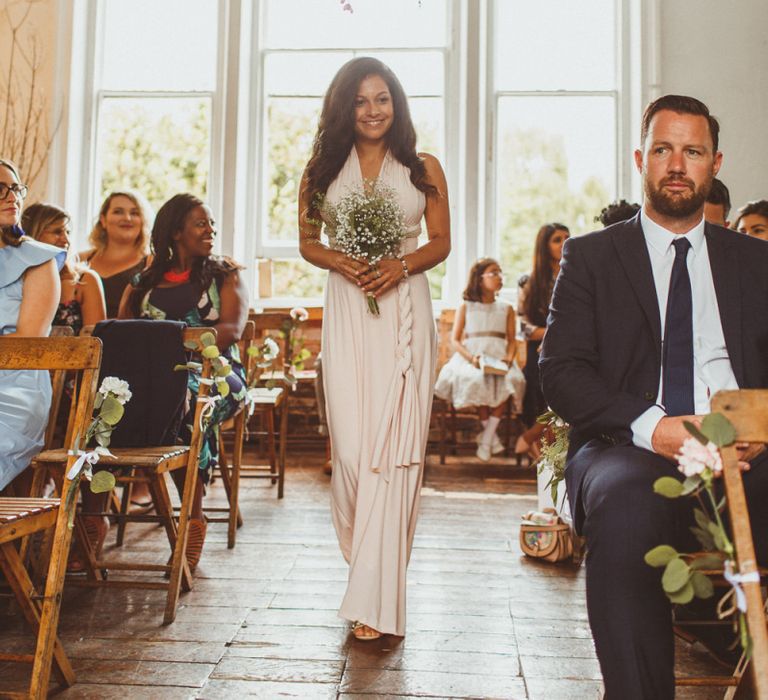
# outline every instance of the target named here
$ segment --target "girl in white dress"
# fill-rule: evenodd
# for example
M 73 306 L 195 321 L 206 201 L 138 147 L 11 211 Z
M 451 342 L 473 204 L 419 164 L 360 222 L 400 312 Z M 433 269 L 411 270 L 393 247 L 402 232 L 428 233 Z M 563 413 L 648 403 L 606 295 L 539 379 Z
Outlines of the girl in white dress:
M 326 94 L 311 157 L 302 179 L 299 198 L 300 253 L 307 261 L 329 271 L 325 300 L 322 339 L 323 372 L 332 458 L 331 512 L 342 553 L 349 564 L 348 586 L 338 614 L 353 622 L 353 635 L 360 640 L 376 639 L 384 633 L 405 635 L 405 580 L 417 517 L 432 398 L 436 353 L 435 328 L 427 279 L 423 273 L 443 261 L 450 251 L 450 229 L 446 182 L 439 162 L 431 155 L 415 152 L 416 137 L 403 88 L 391 70 L 374 58 L 355 58 L 343 66 L 334 78 Z M 377 178 L 391 189 L 404 215 L 406 234 L 399 257 L 381 260 L 374 268 L 336 249 L 332 230 L 327 245 L 320 241 L 321 199 L 333 206 L 350 190 L 361 189 Z M 381 315 L 370 314 L 365 294 L 376 296 Z M 426 223 L 428 241 L 419 247 L 422 218 Z
M 452 341 L 456 352 L 441 370 L 435 389 L 436 396 L 449 402 L 456 408 L 477 407 L 483 430 L 477 437 L 478 446 L 477 455 L 483 461 L 489 460 L 492 454 L 503 452 L 504 447 L 497 435 L 497 429 L 509 398 L 513 399 L 515 413 L 521 413 L 526 380 L 515 362 L 516 346 L 515 340 L 516 318 L 511 304 L 495 299 L 503 284 L 501 266 L 492 258 L 482 258 L 473 265 L 463 297 L 465 301 L 457 310 L 452 333 Z M 485 365 L 497 365 L 497 371 L 504 371 L 498 360 L 508 367 L 503 374 L 488 374 Z

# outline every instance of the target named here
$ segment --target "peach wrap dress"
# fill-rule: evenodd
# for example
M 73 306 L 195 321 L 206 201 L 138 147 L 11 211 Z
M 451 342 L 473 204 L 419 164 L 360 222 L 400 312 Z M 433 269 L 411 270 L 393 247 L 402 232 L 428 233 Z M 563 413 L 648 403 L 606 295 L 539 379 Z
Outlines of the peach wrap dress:
M 416 525 L 433 391 L 436 355 L 436 336 L 427 277 L 421 273 L 412 275 L 379 298 L 380 316 L 370 315 L 363 291 L 334 270 L 329 272 L 326 289 L 322 342 L 323 367 L 332 460 L 331 513 L 342 553 L 349 565 L 348 584 L 339 612 L 341 618 L 361 622 L 383 633 L 405 635 L 406 573 Z M 402 254 L 416 250 L 426 198 L 410 181 L 408 169 L 387 153 L 378 178 L 393 189 L 405 217 L 406 231 Z M 359 161 L 354 146 L 343 168 L 326 193 L 327 202 L 335 205 L 350 189 L 364 186 Z M 329 245 L 335 245 L 330 231 Z

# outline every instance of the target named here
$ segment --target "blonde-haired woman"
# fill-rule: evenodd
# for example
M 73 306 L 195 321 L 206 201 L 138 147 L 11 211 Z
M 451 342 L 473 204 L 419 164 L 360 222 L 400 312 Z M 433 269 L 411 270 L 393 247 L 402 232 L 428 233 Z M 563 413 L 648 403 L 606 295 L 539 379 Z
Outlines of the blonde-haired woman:
M 116 318 L 123 292 L 132 279 L 146 267 L 148 262 L 148 251 L 151 223 L 151 212 L 148 204 L 136 192 L 126 191 L 111 191 L 102 204 L 97 221 L 89 236 L 90 249 L 80 253 L 80 259 L 88 263 L 89 267 L 101 277 L 106 303 L 106 318 Z
M 68 258 L 60 272 L 61 290 L 58 308 L 53 321 L 53 326 L 69 326 L 77 336 L 84 325 L 94 325 L 106 318 L 105 300 L 101 280 L 95 272 L 89 269 L 81 269 L 77 262 Z M 23 213 L 21 221 L 25 234 L 31 238 L 68 251 L 70 246 L 70 216 L 62 209 L 52 204 L 39 203 L 29 206 Z

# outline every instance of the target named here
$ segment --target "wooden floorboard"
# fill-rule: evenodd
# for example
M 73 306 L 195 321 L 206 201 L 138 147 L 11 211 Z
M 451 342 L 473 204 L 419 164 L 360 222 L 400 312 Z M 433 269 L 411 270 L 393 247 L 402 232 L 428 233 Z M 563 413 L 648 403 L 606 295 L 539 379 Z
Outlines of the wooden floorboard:
M 227 550 L 225 525 L 211 524 L 192 592 L 182 594 L 176 622 L 163 627 L 163 591 L 96 590 L 67 586 L 59 630 L 79 680 L 74 687 L 56 695 L 62 698 L 330 698 L 510 698 L 552 700 L 600 698 L 602 685 L 586 616 L 584 568 L 556 566 L 523 558 L 516 538 L 520 515 L 536 506 L 533 472 L 496 458 L 487 466 L 470 457 L 450 457 L 444 468 L 430 459 L 409 573 L 407 635 L 402 639 L 389 637 L 367 644 L 351 639 L 349 625 L 336 614 L 346 584 L 346 565 L 338 549 L 328 509 L 330 479 L 322 471 L 322 456 L 305 455 L 291 459 L 286 477 L 285 498 L 278 502 L 275 488 L 266 480 L 242 479 L 241 498 L 244 525 L 238 532 L 236 549 Z M 106 554 L 120 560 L 138 551 L 156 563 L 165 563 L 169 550 L 164 532 L 153 524 L 129 525 L 123 550 L 115 549 L 113 529 Z M 4 606 L 0 615 L 0 649 L 29 650 L 32 642 L 22 622 Z M 717 673 L 703 652 L 680 648 L 681 664 L 691 671 Z M 0 693 L 22 686 L 27 669 L 0 663 Z M 206 504 L 223 505 L 224 497 L 220 480 L 210 488 Z M 722 694 L 688 688 L 677 697 L 706 700 Z

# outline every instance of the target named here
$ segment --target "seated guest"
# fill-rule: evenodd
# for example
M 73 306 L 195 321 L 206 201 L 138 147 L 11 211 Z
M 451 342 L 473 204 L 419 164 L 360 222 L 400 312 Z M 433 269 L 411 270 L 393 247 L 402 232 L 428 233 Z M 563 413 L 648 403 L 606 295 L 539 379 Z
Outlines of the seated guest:
M 194 499 L 187 554 L 190 566 L 194 568 L 200 558 L 206 530 L 202 507 L 203 489 L 218 461 L 218 425 L 235 413 L 245 395 L 245 377 L 237 345 L 245 326 L 248 312 L 248 292 L 238 272 L 243 268 L 230 259 L 212 255 L 216 231 L 210 208 L 192 194 L 178 194 L 165 203 L 157 213 L 151 236 L 154 259 L 148 268 L 142 272 L 134 286 L 126 289 L 120 307 L 120 318 L 164 319 L 182 321 L 193 327 L 211 327 L 217 330 L 217 344 L 222 354 L 229 359 L 233 371 L 226 377 L 231 392 L 216 403 L 205 430 L 199 459 L 200 477 Z M 200 377 L 190 371 L 188 385 L 190 397 L 189 410 L 182 423 L 180 438 L 189 445 Z M 218 393 L 214 384 L 210 392 L 213 397 Z
M 541 343 L 546 331 L 546 321 L 553 288 L 559 272 L 563 246 L 570 235 L 569 230 L 564 224 L 552 223 L 541 227 L 537 235 L 534 251 L 533 268 L 530 275 L 518 282 L 520 289 L 518 293 L 518 311 L 523 336 L 526 341 L 526 361 L 523 372 L 526 382 L 522 418 L 528 429 L 518 437 L 515 449 L 516 454 L 527 453 L 531 459 L 538 459 L 540 452 L 540 441 L 546 427 L 537 422 L 537 417 L 546 412 L 548 407 L 541 390 L 538 365 Z
M 464 301 L 457 310 L 452 333 L 452 344 L 456 352 L 441 370 L 435 386 L 435 395 L 448 402 L 455 408 L 477 407 L 483 430 L 477 436 L 477 457 L 487 462 L 493 454 L 503 452 L 505 448 L 496 432 L 509 399 L 514 402 L 516 413 L 521 413 L 526 380 L 515 362 L 516 346 L 516 318 L 513 306 L 496 298 L 503 287 L 503 274 L 497 261 L 491 258 L 482 258 L 473 264 L 463 296 Z M 488 360 L 501 362 L 497 367 L 499 374 L 486 373 L 482 364 Z
M 61 293 L 58 308 L 53 321 L 53 326 L 69 326 L 77 336 L 84 325 L 92 326 L 106 318 L 105 300 L 101 280 L 96 273 L 68 258 L 60 271 Z M 22 215 L 21 223 L 26 235 L 34 239 L 68 251 L 70 246 L 70 217 L 65 211 L 51 204 L 36 203 L 27 208 Z
M 589 618 L 608 700 L 670 700 L 675 696 L 674 657 L 671 605 L 661 586 L 662 571 L 645 564 L 644 555 L 657 545 L 667 544 L 682 552 L 696 551 L 697 545 L 689 529 L 694 523 L 694 499 L 667 499 L 653 492 L 653 484 L 662 475 L 683 480 L 675 458 L 689 434 L 684 423 L 701 420 L 710 410 L 710 396 L 724 389 L 768 387 L 768 246 L 704 221 L 704 202 L 723 157 L 718 148 L 719 124 L 703 103 L 692 97 L 666 95 L 648 105 L 641 121 L 640 147 L 633 155 L 646 193 L 642 210 L 634 219 L 570 240 L 565 245 L 541 353 L 540 368 L 544 396 L 553 409 L 572 426 L 565 475 L 574 525 L 587 538 L 586 580 Z M 768 564 L 768 460 L 764 452 L 743 475 L 758 562 Z
M 764 240 L 768 240 L 768 200 L 757 200 L 749 203 L 739 209 L 735 227 L 740 232 Z
M 597 217 L 593 221 L 602 223 L 604 227 L 632 218 L 640 210 L 640 205 L 635 203 L 630 203 L 622 199 L 606 206 Z
M 121 298 L 126 287 L 136 275 L 147 266 L 148 258 L 149 228 L 151 224 L 149 207 L 137 193 L 127 191 L 111 192 L 102 204 L 98 219 L 89 236 L 89 242 L 92 247 L 78 255 L 86 264 L 101 277 L 105 296 L 107 318 L 117 318 Z
M 728 189 L 722 181 L 715 177 L 712 182 L 712 186 L 705 202 L 704 209 L 704 217 L 707 222 L 719 225 L 728 228 L 729 224 L 728 217 L 731 207 L 730 195 Z
M 21 182 L 17 168 L 9 161 L 0 159 L 0 336 L 44 337 L 48 335 L 60 295 L 59 265 L 63 264 L 66 253 L 58 248 L 26 238 L 19 226 L 23 201 L 28 189 Z M 28 466 L 33 456 L 42 448 L 51 400 L 51 387 L 49 373 L 44 370 L 0 370 L 0 492 Z M 26 495 L 26 489 L 20 488 L 19 492 Z

